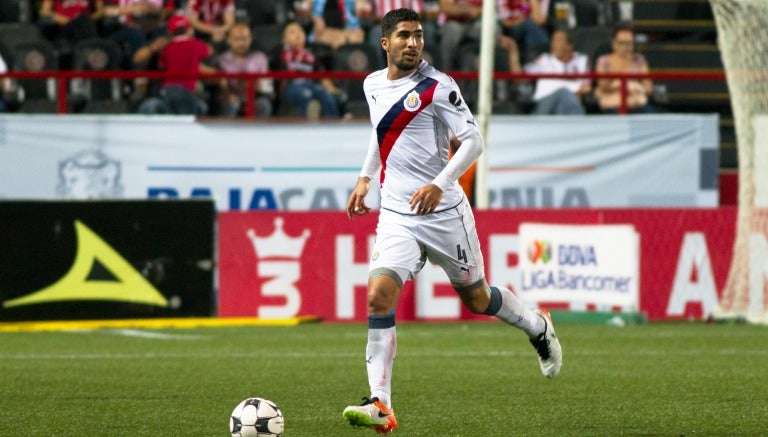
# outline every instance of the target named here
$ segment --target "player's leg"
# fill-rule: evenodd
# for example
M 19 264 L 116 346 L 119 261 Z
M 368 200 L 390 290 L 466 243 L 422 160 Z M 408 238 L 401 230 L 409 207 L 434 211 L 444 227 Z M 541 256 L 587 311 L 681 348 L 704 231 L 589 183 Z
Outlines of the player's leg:
M 484 262 L 479 243 L 473 214 L 467 201 L 463 203 L 453 210 L 438 214 L 446 216 L 442 218 L 435 213 L 435 220 L 420 227 L 428 231 L 419 236 L 429 239 L 425 242 L 430 261 L 441 266 L 446 273 L 465 306 L 474 313 L 494 316 L 508 324 L 518 327 L 526 333 L 537 351 L 542 371 L 546 377 L 554 377 L 559 371 L 562 361 L 561 349 L 550 319 L 545 312 L 538 313 L 526 307 L 514 293 L 503 287 L 489 287 L 484 277 Z M 449 214 L 455 214 L 455 219 L 450 218 Z
M 407 271 L 401 269 L 400 273 L 392 269 L 384 268 L 376 268 L 370 271 L 368 286 L 368 336 L 366 348 L 366 366 L 371 398 L 364 398 L 364 404 L 357 406 L 348 406 L 343 413 L 343 417 L 353 426 L 369 427 L 380 433 L 390 432 L 397 427 L 397 421 L 391 406 L 391 377 L 397 347 L 394 309 L 402 288 L 404 279 L 408 275 Z
M 502 287 L 488 286 L 484 278 L 479 284 L 467 287 L 453 285 L 465 306 L 474 313 L 494 316 L 508 324 L 518 327 L 527 334 L 531 343 L 536 350 L 542 374 L 548 378 L 554 378 L 559 372 L 562 365 L 562 352 L 559 340 L 556 336 L 551 318 L 548 312 L 542 309 L 532 311 L 527 307 L 509 290 Z
M 394 312 L 403 284 L 417 274 L 424 264 L 425 258 L 421 247 L 410 232 L 414 227 L 411 219 L 382 209 L 380 213 L 376 239 L 369 267 L 368 296 L 368 339 L 365 356 L 370 392 L 370 397 L 363 405 L 346 407 L 342 416 L 352 425 L 369 427 L 379 432 L 389 432 L 398 425 L 391 407 L 391 385 L 394 359 L 397 345 Z

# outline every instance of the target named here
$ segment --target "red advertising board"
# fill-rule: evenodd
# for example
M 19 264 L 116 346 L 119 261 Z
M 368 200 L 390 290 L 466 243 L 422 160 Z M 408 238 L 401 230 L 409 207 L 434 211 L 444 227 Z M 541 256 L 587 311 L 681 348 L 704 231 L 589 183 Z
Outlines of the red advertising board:
M 318 316 L 327 321 L 366 321 L 366 291 L 368 256 L 375 236 L 376 213 L 350 221 L 342 212 L 279 212 L 220 212 L 218 221 L 219 267 L 218 314 L 222 317 L 247 317 L 278 318 L 308 315 Z M 730 206 L 716 209 L 616 209 L 505 210 L 476 211 L 476 220 L 489 283 L 514 289 L 519 282 L 517 233 L 520 223 L 601 224 L 633 224 L 640 236 L 640 309 L 652 320 L 702 318 L 714 307 L 727 276 L 733 245 L 736 210 Z M 443 320 L 482 319 L 488 317 L 473 315 L 462 308 L 454 292 L 434 266 L 427 265 L 417 278 L 406 285 L 397 308 L 398 320 Z

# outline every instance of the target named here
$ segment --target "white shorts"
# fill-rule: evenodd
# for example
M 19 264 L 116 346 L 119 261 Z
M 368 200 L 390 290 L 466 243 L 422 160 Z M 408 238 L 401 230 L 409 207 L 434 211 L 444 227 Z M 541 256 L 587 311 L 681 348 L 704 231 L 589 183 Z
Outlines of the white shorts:
M 484 264 L 471 208 L 466 198 L 458 206 L 444 211 L 421 216 L 413 215 L 404 215 L 383 209 L 380 212 L 376 233 L 376 240 L 369 266 L 369 272 L 378 269 L 390 269 L 402 276 L 407 271 L 407 277 L 401 277 L 402 281 L 415 278 L 427 260 L 441 267 L 446 273 L 454 289 L 475 284 L 484 277 Z

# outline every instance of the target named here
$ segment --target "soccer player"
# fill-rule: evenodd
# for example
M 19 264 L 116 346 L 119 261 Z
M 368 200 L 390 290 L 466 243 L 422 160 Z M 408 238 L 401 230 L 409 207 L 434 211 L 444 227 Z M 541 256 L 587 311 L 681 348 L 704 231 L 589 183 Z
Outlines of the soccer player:
M 366 358 L 370 396 L 363 405 L 346 407 L 342 415 L 351 425 L 371 428 L 379 433 L 389 432 L 398 427 L 391 401 L 391 376 L 396 349 L 395 308 L 404 282 L 415 277 L 428 260 L 442 267 L 465 306 L 474 313 L 491 315 L 525 331 L 536 350 L 542 373 L 549 378 L 557 376 L 562 363 L 561 348 L 548 313 L 544 310 L 530 311 L 509 289 L 488 286 L 484 276 L 484 265 L 471 207 L 457 180 L 482 152 L 484 143 L 474 118 L 454 81 L 421 59 L 424 40 L 419 14 L 409 9 L 395 9 L 386 14 L 381 23 L 382 32 L 381 45 L 387 55 L 387 68 L 368 75 L 363 84 L 369 106 L 373 130 L 361 173 L 348 201 L 347 214 L 351 220 L 371 211 L 365 202 L 371 180 L 380 174 L 381 186 L 381 205 L 376 240 L 369 266 L 368 291 L 368 336 Z M 455 135 L 462 145 L 452 159 L 448 160 L 450 135 Z

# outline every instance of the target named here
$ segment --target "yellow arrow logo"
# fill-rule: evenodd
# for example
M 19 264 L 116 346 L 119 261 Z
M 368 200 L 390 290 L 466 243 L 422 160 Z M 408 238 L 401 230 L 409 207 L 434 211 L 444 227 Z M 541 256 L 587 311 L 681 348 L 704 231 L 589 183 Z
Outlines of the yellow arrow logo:
M 27 295 L 3 302 L 5 308 L 58 301 L 85 300 L 95 300 L 118 301 L 168 307 L 168 301 L 159 291 L 138 272 L 116 251 L 82 222 L 75 220 L 75 226 L 77 241 L 77 253 L 75 261 L 69 271 L 55 283 L 45 288 Z M 89 274 L 97 261 L 114 276 L 115 280 L 88 280 Z

